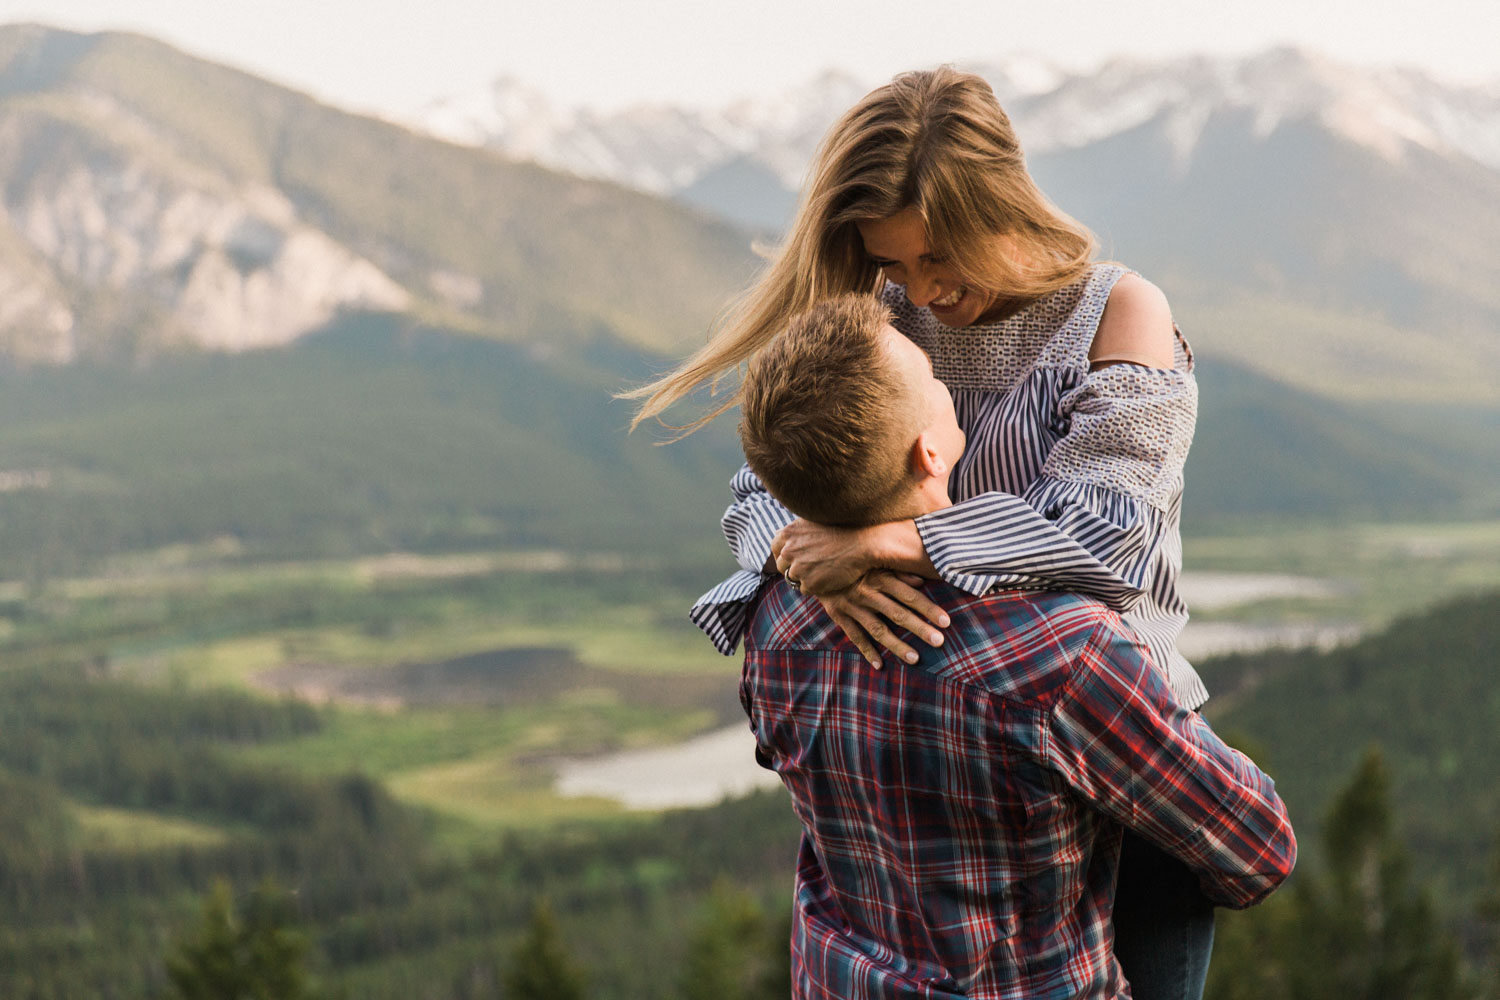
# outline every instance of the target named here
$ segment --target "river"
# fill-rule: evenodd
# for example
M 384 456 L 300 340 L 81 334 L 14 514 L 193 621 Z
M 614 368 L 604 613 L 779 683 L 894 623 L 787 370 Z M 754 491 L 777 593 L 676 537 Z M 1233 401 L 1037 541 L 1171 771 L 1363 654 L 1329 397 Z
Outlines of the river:
M 596 796 L 616 800 L 629 809 L 642 810 L 708 806 L 728 798 L 779 785 L 777 775 L 758 766 L 753 759 L 754 740 L 745 721 L 670 746 L 633 750 L 566 762 L 559 767 L 554 790 L 563 797 Z M 1321 625 L 1274 626 L 1209 621 L 1189 623 L 1179 647 L 1191 659 L 1281 645 L 1331 645 L 1357 637 L 1357 630 L 1343 626 Z M 1293 597 L 1318 598 L 1336 593 L 1336 585 L 1329 581 L 1278 574 L 1224 573 L 1187 573 L 1183 579 L 1183 592 L 1191 607 L 1208 612 L 1265 600 Z

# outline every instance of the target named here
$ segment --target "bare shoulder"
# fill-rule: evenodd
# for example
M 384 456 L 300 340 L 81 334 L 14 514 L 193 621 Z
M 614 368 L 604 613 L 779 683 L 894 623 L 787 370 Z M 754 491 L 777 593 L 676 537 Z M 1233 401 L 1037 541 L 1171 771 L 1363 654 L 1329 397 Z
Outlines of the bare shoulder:
M 1112 289 L 1089 352 L 1090 363 L 1096 368 L 1118 363 L 1134 363 L 1162 369 L 1175 368 L 1174 354 L 1175 336 L 1171 311 L 1165 295 L 1155 285 L 1136 274 L 1125 274 Z

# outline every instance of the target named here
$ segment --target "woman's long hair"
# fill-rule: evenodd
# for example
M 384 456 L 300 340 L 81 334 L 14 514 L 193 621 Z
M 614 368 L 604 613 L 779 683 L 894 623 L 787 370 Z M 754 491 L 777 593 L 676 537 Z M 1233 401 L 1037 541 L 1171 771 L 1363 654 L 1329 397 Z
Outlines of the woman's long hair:
M 883 279 L 865 252 L 856 224 L 890 217 L 907 208 L 915 208 L 925 222 L 929 253 L 947 258 L 969 287 L 1016 303 L 1034 299 L 1073 283 L 1085 273 L 1096 246 L 1091 232 L 1050 204 L 1029 175 L 1011 123 L 983 78 L 946 68 L 904 73 L 864 97 L 833 126 L 815 157 L 788 236 L 749 289 L 728 307 L 709 342 L 663 378 L 622 395 L 644 400 L 630 426 L 656 416 L 706 383 L 716 389 L 724 377 L 738 370 L 797 315 L 819 301 L 849 292 L 876 293 Z M 676 431 L 691 434 L 740 401 L 738 386 L 722 403 Z

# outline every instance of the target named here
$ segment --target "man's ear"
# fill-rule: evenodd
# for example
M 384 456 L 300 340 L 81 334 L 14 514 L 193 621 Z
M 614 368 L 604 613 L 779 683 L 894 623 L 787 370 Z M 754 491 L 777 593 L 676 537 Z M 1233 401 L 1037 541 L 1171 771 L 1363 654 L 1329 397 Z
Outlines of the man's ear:
M 923 431 L 912 444 L 909 456 L 909 465 L 911 472 L 921 478 L 946 478 L 951 470 L 938 449 L 932 441 L 929 432 Z

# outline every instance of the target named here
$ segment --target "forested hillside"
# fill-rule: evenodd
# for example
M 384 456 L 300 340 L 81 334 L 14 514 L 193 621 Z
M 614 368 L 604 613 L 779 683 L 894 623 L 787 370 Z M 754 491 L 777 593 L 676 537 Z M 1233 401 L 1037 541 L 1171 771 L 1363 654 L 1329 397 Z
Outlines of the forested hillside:
M 164 359 L 142 370 L 90 365 L 0 375 L 0 466 L 12 479 L 0 496 L 0 535 L 13 579 L 81 573 L 112 557 L 174 545 L 227 543 L 243 558 L 318 558 L 393 551 L 448 552 L 509 547 L 648 552 L 685 564 L 725 565 L 715 521 L 729 498 L 727 480 L 740 460 L 731 417 L 681 443 L 656 448 L 652 431 L 626 435 L 630 407 L 610 394 L 648 363 L 602 340 L 562 364 L 519 345 L 485 341 L 387 316 L 352 317 L 287 349 L 236 356 L 198 355 Z M 1500 495 L 1500 439 L 1488 414 L 1441 410 L 1367 411 L 1298 392 L 1240 368 L 1203 365 L 1203 417 L 1188 466 L 1188 533 L 1248 517 L 1487 515 Z
M 688 562 L 694 550 L 718 554 L 716 519 L 728 497 L 726 483 L 740 460 L 729 422 L 676 447 L 653 447 L 649 434 L 625 435 L 630 408 L 610 395 L 639 365 L 606 340 L 562 367 L 524 348 L 420 327 L 398 317 L 357 317 L 287 350 L 234 357 L 196 355 L 162 361 L 141 371 L 83 365 L 0 377 L 0 468 L 37 473 L 0 496 L 0 533 L 13 577 L 80 572 L 110 555 L 228 539 L 248 558 L 317 558 L 371 552 L 555 547 L 575 551 L 665 551 Z
M 585 974 L 590 998 L 696 997 L 682 971 L 694 963 L 763 970 L 781 954 L 797 827 L 782 794 L 764 794 L 708 810 L 554 826 L 456 855 L 432 840 L 434 817 L 395 803 L 377 782 L 359 771 L 319 778 L 256 762 L 255 748 L 312 738 L 337 721 L 328 711 L 227 693 L 142 688 L 98 677 L 98 667 L 61 662 L 0 674 L 0 781 L 13 807 L 0 831 L 0 990 L 6 997 L 158 997 L 166 987 L 164 958 L 198 927 L 200 902 L 220 878 L 237 887 L 237 902 L 265 878 L 293 893 L 290 921 L 310 935 L 309 967 L 321 980 L 365 999 L 494 997 L 541 898 L 556 912 L 567 960 Z M 1475 913 L 1500 885 L 1491 863 L 1500 829 L 1491 763 L 1500 755 L 1500 708 L 1494 678 L 1500 592 L 1451 602 L 1347 648 L 1325 653 L 1267 653 L 1206 663 L 1204 672 L 1217 692 L 1214 725 L 1260 753 L 1288 801 L 1303 849 L 1294 882 L 1262 912 L 1228 916 L 1221 951 L 1225 970 L 1254 967 L 1264 994 L 1247 993 L 1244 975 L 1219 981 L 1217 997 L 1318 997 L 1287 984 L 1318 982 L 1324 955 L 1294 947 L 1298 922 L 1318 913 L 1320 933 L 1337 929 L 1341 872 L 1367 849 L 1391 865 L 1370 904 L 1402 916 L 1386 946 L 1353 931 L 1342 947 L 1367 949 L 1348 976 L 1456 976 L 1446 987 L 1376 995 L 1465 997 L 1459 987 L 1497 955 Z M 1380 974 L 1379 949 L 1399 945 L 1417 965 Z M 144 815 L 155 819 L 127 846 L 111 832 Z M 1384 765 L 1365 760 L 1378 747 Z
M 1419 875 L 1434 882 L 1442 901 L 1471 903 L 1485 878 L 1487 861 L 1500 835 L 1500 782 L 1496 782 L 1500 738 L 1500 595 L 1489 593 L 1458 600 L 1397 622 L 1388 630 L 1330 652 L 1299 650 L 1235 656 L 1212 662 L 1204 680 L 1219 694 L 1208 709 L 1217 729 L 1250 736 L 1299 823 L 1316 822 L 1370 747 L 1381 748 L 1386 760 L 1396 827 L 1411 847 Z

